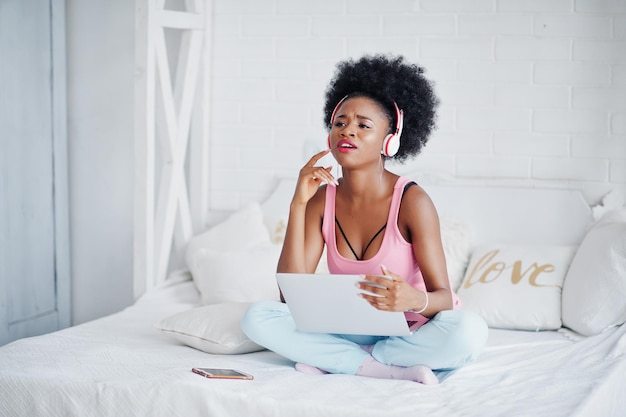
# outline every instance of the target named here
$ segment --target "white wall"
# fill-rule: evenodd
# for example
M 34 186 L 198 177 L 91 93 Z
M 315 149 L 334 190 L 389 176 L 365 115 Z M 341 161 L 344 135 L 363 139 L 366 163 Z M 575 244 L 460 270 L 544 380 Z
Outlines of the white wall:
M 68 115 L 72 277 L 72 323 L 77 324 L 117 311 L 132 303 L 132 258 L 134 147 L 133 137 L 134 1 L 117 0 L 108 2 L 67 0 Z
M 321 119 L 324 89 L 337 60 L 377 52 L 399 53 L 427 68 L 427 75 L 434 80 L 442 103 L 439 115 L 439 128 L 420 157 L 396 171 L 422 170 L 444 174 L 459 179 L 493 178 L 510 182 L 584 188 L 589 201 L 595 202 L 613 186 L 623 187 L 626 180 L 626 1 L 574 0 L 542 1 L 508 0 L 445 1 L 437 0 L 406 1 L 402 0 L 239 1 L 217 0 L 215 4 L 213 157 L 212 166 L 212 208 L 233 210 L 249 200 L 261 198 L 268 192 L 276 175 L 295 175 L 304 160 L 301 150 L 325 146 Z
M 375 52 L 397 52 L 426 67 L 442 100 L 437 130 L 423 154 L 404 167 L 394 167 L 399 172 L 418 170 L 442 174 L 458 180 L 501 181 L 534 185 L 583 188 L 589 202 L 596 203 L 611 187 L 626 189 L 626 0 L 557 0 L 553 1 L 499 0 L 447 1 L 437 0 L 214 0 L 211 208 L 218 215 L 267 196 L 280 176 L 294 176 L 311 151 L 323 148 L 326 134 L 322 126 L 323 92 L 338 60 Z M 133 151 L 132 101 L 134 2 L 119 0 L 103 3 L 68 0 L 70 152 L 74 321 L 80 322 L 112 312 L 132 302 L 132 199 Z

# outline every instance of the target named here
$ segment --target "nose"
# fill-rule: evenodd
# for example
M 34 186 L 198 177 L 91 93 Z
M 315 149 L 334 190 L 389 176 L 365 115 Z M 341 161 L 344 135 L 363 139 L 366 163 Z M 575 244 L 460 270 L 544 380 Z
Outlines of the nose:
M 343 128 L 340 133 L 341 136 L 355 137 L 355 128 L 353 125 L 353 123 L 347 123 Z

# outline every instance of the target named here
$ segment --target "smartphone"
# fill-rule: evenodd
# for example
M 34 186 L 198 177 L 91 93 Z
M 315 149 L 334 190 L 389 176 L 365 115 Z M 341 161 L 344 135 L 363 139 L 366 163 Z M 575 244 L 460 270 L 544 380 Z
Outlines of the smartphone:
M 252 380 L 253 376 L 234 369 L 225 369 L 203 368 L 192 368 L 192 372 L 208 378 L 233 379 L 237 379 Z

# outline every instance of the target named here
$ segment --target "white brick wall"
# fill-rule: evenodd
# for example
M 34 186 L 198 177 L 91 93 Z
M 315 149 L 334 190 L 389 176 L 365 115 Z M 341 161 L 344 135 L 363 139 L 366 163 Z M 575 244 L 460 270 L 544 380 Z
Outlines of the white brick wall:
M 626 189 L 626 0 L 316 0 L 214 0 L 212 151 L 212 210 L 234 210 L 251 201 L 265 198 L 279 176 L 295 176 L 310 153 L 323 148 L 327 136 L 322 124 L 323 93 L 337 61 L 370 53 L 386 52 L 399 54 L 426 67 L 441 99 L 437 130 L 422 154 L 402 167 L 392 166 L 397 172 L 421 171 L 443 174 L 461 180 L 494 181 L 581 188 L 593 204 L 612 188 Z

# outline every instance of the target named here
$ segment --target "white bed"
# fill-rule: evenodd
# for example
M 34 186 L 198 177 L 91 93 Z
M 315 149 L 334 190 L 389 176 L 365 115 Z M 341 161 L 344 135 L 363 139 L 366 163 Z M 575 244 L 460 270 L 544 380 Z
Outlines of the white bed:
M 490 328 L 488 346 L 476 361 L 453 373 L 440 373 L 440 385 L 426 386 L 407 381 L 385 380 L 345 375 L 311 376 L 294 371 L 293 363 L 244 340 L 236 319 L 252 296 L 266 297 L 235 280 L 253 274 L 271 289 L 277 251 L 294 180 L 281 181 L 263 205 L 260 229 L 264 230 L 262 250 L 251 247 L 235 252 L 219 252 L 230 237 L 238 244 L 251 241 L 252 227 L 240 227 L 243 238 L 223 227 L 218 246 L 206 250 L 212 261 L 165 277 L 170 266 L 181 261 L 183 253 L 204 242 L 191 237 L 205 226 L 209 217 L 210 110 L 210 29 L 210 7 L 196 0 L 190 12 L 163 10 L 163 2 L 137 2 L 135 93 L 136 97 L 135 254 L 134 287 L 137 295 L 143 294 L 134 305 L 119 313 L 47 335 L 19 340 L 0 348 L 0 416 L 201 416 L 317 416 L 544 416 L 548 417 L 619 416 L 626 415 L 626 284 L 625 215 L 617 227 L 590 229 L 592 214 L 578 191 L 513 187 L 433 185 L 427 187 L 455 245 L 447 260 L 459 260 L 470 245 L 497 244 L 504 254 L 507 245 L 519 245 L 542 256 L 556 246 L 586 247 L 583 256 L 575 256 L 577 274 L 596 287 L 570 286 L 569 297 L 563 299 L 563 316 L 588 337 L 566 329 L 535 331 Z M 514 316 L 490 316 L 489 304 L 472 298 L 472 291 L 483 287 L 473 284 L 462 298 L 467 306 L 485 306 L 488 318 L 509 327 L 555 327 L 530 314 L 538 310 L 561 319 L 561 288 L 551 291 L 551 304 L 536 300 L 520 307 L 517 299 L 511 300 Z M 191 372 L 191 367 L 219 367 L 240 369 L 255 376 L 253 381 L 205 379 Z M 186 30 L 176 60 L 175 81 L 170 70 L 165 29 Z M 202 312 L 204 331 L 193 331 L 198 323 L 172 319 Z M 529 283 L 533 265 L 526 262 L 515 272 L 522 283 Z M 455 276 L 462 275 L 467 265 L 456 261 L 448 266 Z M 457 238 L 467 231 L 457 224 L 470 228 L 472 241 Z M 528 259 L 512 251 L 513 271 L 517 259 Z M 170 322 L 192 329 L 185 333 Z M 220 299 L 243 297 L 225 304 Z M 512 283 L 499 277 L 495 283 Z M 200 276 L 214 281 L 207 284 Z
M 593 319 L 595 310 L 602 310 L 603 323 L 591 320 L 584 329 L 596 334 L 587 338 L 566 329 L 539 332 L 490 328 L 489 344 L 475 362 L 451 374 L 440 374 L 441 384 L 429 387 L 411 382 L 338 375 L 311 376 L 296 372 L 291 362 L 244 341 L 233 315 L 207 314 L 205 320 L 229 336 L 209 341 L 194 334 L 177 333 L 163 324 L 174 317 L 219 306 L 220 297 L 236 297 L 245 293 L 243 284 L 228 289 L 225 282 L 206 287 L 190 272 L 167 274 L 170 265 L 179 263 L 191 237 L 209 223 L 210 88 L 210 30 L 197 30 L 210 27 L 210 8 L 199 1 L 193 3 L 192 13 L 164 10 L 162 2 L 138 2 L 136 28 L 136 93 L 135 254 L 134 289 L 139 301 L 120 313 L 43 336 L 19 340 L 0 348 L 0 416 L 288 416 L 515 416 L 625 416 L 626 360 L 626 311 L 625 266 L 607 262 L 602 230 L 590 238 L 591 211 L 578 191 L 496 186 L 452 186 L 437 184 L 427 187 L 448 227 L 446 233 L 456 234 L 455 220 L 471 228 L 472 244 L 515 244 L 527 247 L 588 244 L 592 280 L 600 291 L 585 292 L 584 285 L 569 291 L 588 296 L 587 302 L 563 304 L 563 309 L 576 324 L 576 314 Z M 241 272 L 275 267 L 271 262 L 278 250 L 264 247 L 225 254 L 212 247 L 213 261 L 203 264 L 209 278 L 241 278 Z M 278 246 L 294 181 L 281 181 L 263 205 L 267 237 Z M 232 367 L 253 374 L 253 381 L 208 380 L 190 372 L 192 367 Z M 185 31 L 176 63 L 175 81 L 170 70 L 165 33 L 167 27 Z M 536 301 L 516 316 L 524 320 L 526 311 L 543 310 L 545 304 Z M 623 237 L 617 259 L 626 265 Z M 460 263 L 451 263 L 449 269 L 457 275 L 463 272 Z M 560 296 L 551 313 L 560 315 Z M 249 241 L 248 236 L 236 236 L 235 242 Z M 460 254 L 452 250 L 449 260 Z
M 585 337 L 566 329 L 534 332 L 530 331 L 491 329 L 487 347 L 475 362 L 450 374 L 440 374 L 441 384 L 427 387 L 409 381 L 384 380 L 345 375 L 312 376 L 296 372 L 291 362 L 265 350 L 242 354 L 210 354 L 188 346 L 155 327 L 162 319 L 199 308 L 203 300 L 189 271 L 172 273 L 166 282 L 147 292 L 132 306 L 117 314 L 47 335 L 20 340 L 0 348 L 0 416 L 186 416 L 399 416 L 416 415 L 441 416 L 622 416 L 626 411 L 626 325 L 614 326 L 594 336 Z M 477 242 L 502 241 L 506 238 L 508 243 L 578 245 L 591 221 L 591 211 L 577 191 L 518 188 L 433 186 L 428 188 L 443 217 L 454 217 L 471 225 Z M 294 181 L 284 181 L 265 204 L 265 222 L 274 224 L 284 214 Z M 191 367 L 220 367 L 240 369 L 253 375 L 253 381 L 209 380 L 191 373 Z M 221 321 L 225 317 L 215 316 L 212 320 Z

